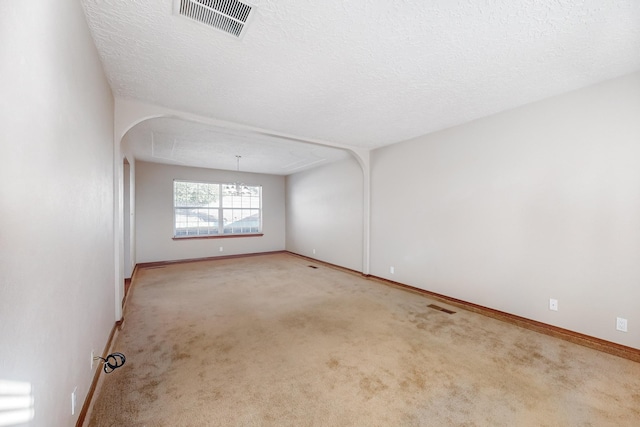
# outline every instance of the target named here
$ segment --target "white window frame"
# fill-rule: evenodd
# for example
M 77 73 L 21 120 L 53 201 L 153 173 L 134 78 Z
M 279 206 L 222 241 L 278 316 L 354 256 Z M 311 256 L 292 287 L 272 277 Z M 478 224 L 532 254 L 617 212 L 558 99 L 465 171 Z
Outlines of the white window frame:
M 253 236 L 262 236 L 262 186 L 258 185 L 174 179 L 172 184 L 173 210 L 173 239 L 216 238 Z M 176 194 L 176 183 L 203 184 L 209 186 L 217 186 L 218 196 L 217 204 L 213 206 L 209 204 L 204 206 L 196 204 L 189 206 L 178 206 Z M 187 225 L 191 217 L 195 226 L 178 227 L 179 217 L 185 219 L 185 214 L 179 214 L 179 210 L 188 210 Z M 234 211 L 248 211 L 253 213 L 248 216 L 242 216 L 234 222 L 235 217 L 225 218 L 225 214 L 234 213 Z M 243 222 L 257 214 L 257 220 L 251 219 L 249 225 L 244 225 Z M 228 191 L 237 191 L 242 195 L 231 195 Z M 257 196 L 246 196 L 252 192 L 257 192 Z

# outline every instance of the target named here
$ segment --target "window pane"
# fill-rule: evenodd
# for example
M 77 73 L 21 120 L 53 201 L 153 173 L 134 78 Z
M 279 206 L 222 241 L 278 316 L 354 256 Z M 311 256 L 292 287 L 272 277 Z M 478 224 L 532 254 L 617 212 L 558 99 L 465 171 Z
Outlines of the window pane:
M 230 184 L 224 184 L 222 207 L 227 208 L 249 208 L 256 204 L 255 198 L 257 199 L 259 204 L 260 193 L 261 187 Z M 259 206 L 255 206 L 255 208 L 259 208 Z
M 250 207 L 255 209 L 259 209 L 260 207 L 260 197 L 258 196 L 252 196 L 250 199 Z
M 242 194 L 229 194 L 223 196 L 222 206 L 228 208 L 239 208 L 243 207 L 243 203 L 246 198 L 241 195 Z
M 184 209 L 176 208 L 175 213 L 175 236 L 183 236 L 187 235 L 188 223 L 189 209 Z
M 260 232 L 260 216 L 258 210 L 246 209 L 223 209 L 224 225 L 224 234 L 250 233 L 256 233 Z
M 218 207 L 219 199 L 219 184 L 174 181 L 174 207 L 197 207 L 201 206 Z
M 213 235 L 218 234 L 218 226 L 217 213 L 218 209 L 201 208 L 197 209 L 176 208 L 175 213 L 175 235 L 179 237 L 184 236 Z
M 218 234 L 218 227 L 217 208 L 212 209 L 210 208 L 202 208 L 198 209 L 194 209 L 194 213 L 197 218 L 197 223 L 198 235 L 205 235 Z
M 223 229 L 225 234 L 261 233 L 261 218 L 260 205 L 261 187 L 230 184 L 207 183 L 174 181 L 175 237 L 182 237 L 218 235 Z

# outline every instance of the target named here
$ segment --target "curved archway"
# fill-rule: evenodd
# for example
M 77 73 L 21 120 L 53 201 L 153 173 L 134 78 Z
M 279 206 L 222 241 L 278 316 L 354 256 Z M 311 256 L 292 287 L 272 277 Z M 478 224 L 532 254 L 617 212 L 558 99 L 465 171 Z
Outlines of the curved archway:
M 356 158 L 363 169 L 368 168 L 369 160 L 369 150 L 330 142 L 306 138 L 301 138 L 286 134 L 211 118 L 158 106 L 147 104 L 132 100 L 116 99 L 115 106 L 115 136 L 117 143 L 121 141 L 125 134 L 137 125 L 150 119 L 166 117 L 170 117 L 201 124 L 214 126 L 227 129 L 246 132 L 252 134 L 278 138 L 295 142 L 310 144 L 344 150 L 348 152 Z
M 135 197 L 131 187 L 126 192 L 124 186 L 126 182 L 134 183 L 125 178 L 124 162 L 127 158 L 133 174 L 135 169 L 131 151 L 127 153 L 127 148 L 123 146 L 127 134 L 137 126 L 152 119 L 163 118 L 172 118 L 260 136 L 275 138 L 337 149 L 345 151 L 355 158 L 360 166 L 363 176 L 363 211 L 362 274 L 369 274 L 370 210 L 370 154 L 369 150 L 321 141 L 308 139 L 303 139 L 293 136 L 214 119 L 132 100 L 115 99 L 114 138 L 114 157 L 115 181 L 114 196 L 116 203 L 114 207 L 115 229 L 114 243 L 115 247 L 116 273 L 116 320 L 120 320 L 122 316 L 122 305 L 124 296 L 125 262 L 125 221 L 124 217 L 126 208 L 124 198 L 126 193 Z M 135 255 L 135 246 L 129 249 Z M 135 218 L 128 218 L 132 225 Z

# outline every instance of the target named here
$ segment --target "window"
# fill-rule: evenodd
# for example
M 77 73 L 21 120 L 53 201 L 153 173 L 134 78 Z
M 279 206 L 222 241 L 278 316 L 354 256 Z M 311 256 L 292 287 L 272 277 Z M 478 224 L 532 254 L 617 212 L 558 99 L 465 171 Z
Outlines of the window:
M 242 184 L 211 183 L 182 181 L 174 180 L 174 238 L 218 236 L 227 236 L 249 234 L 258 234 L 262 232 L 261 209 L 261 186 L 249 186 Z

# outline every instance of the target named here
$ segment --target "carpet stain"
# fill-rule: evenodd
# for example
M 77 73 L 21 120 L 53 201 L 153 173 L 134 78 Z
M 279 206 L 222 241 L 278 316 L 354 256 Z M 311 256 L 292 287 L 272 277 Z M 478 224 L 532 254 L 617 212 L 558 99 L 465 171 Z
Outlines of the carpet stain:
M 337 369 L 340 364 L 337 358 L 332 358 L 325 364 L 331 369 Z
M 180 353 L 172 355 L 172 361 L 176 361 L 180 360 L 189 359 L 192 357 L 191 354 L 183 352 L 181 353 Z
M 125 311 L 126 322 L 114 341 L 114 349 L 127 355 L 127 365 L 105 377 L 95 396 L 89 426 L 365 426 L 638 426 L 640 417 L 640 365 L 459 309 L 454 316 L 426 308 L 430 299 L 332 268 L 309 269 L 305 260 L 286 253 L 171 265 L 161 269 L 138 270 Z
M 136 390 L 142 394 L 147 402 L 152 402 L 158 399 L 158 394 L 157 396 L 156 390 L 160 382 L 156 380 L 153 380 L 144 384 Z
M 366 399 L 371 399 L 372 397 L 380 392 L 389 388 L 386 384 L 383 383 L 381 379 L 375 376 L 365 376 L 360 380 L 359 385 L 360 389 L 362 393 Z
M 187 340 L 187 344 L 192 345 L 193 345 L 199 342 L 202 342 L 206 336 L 204 333 L 200 333 L 196 335 Z
M 421 371 L 416 368 L 412 368 L 412 374 L 410 378 L 410 382 L 416 387 L 421 390 L 425 389 L 427 385 L 427 380 L 425 374 Z

